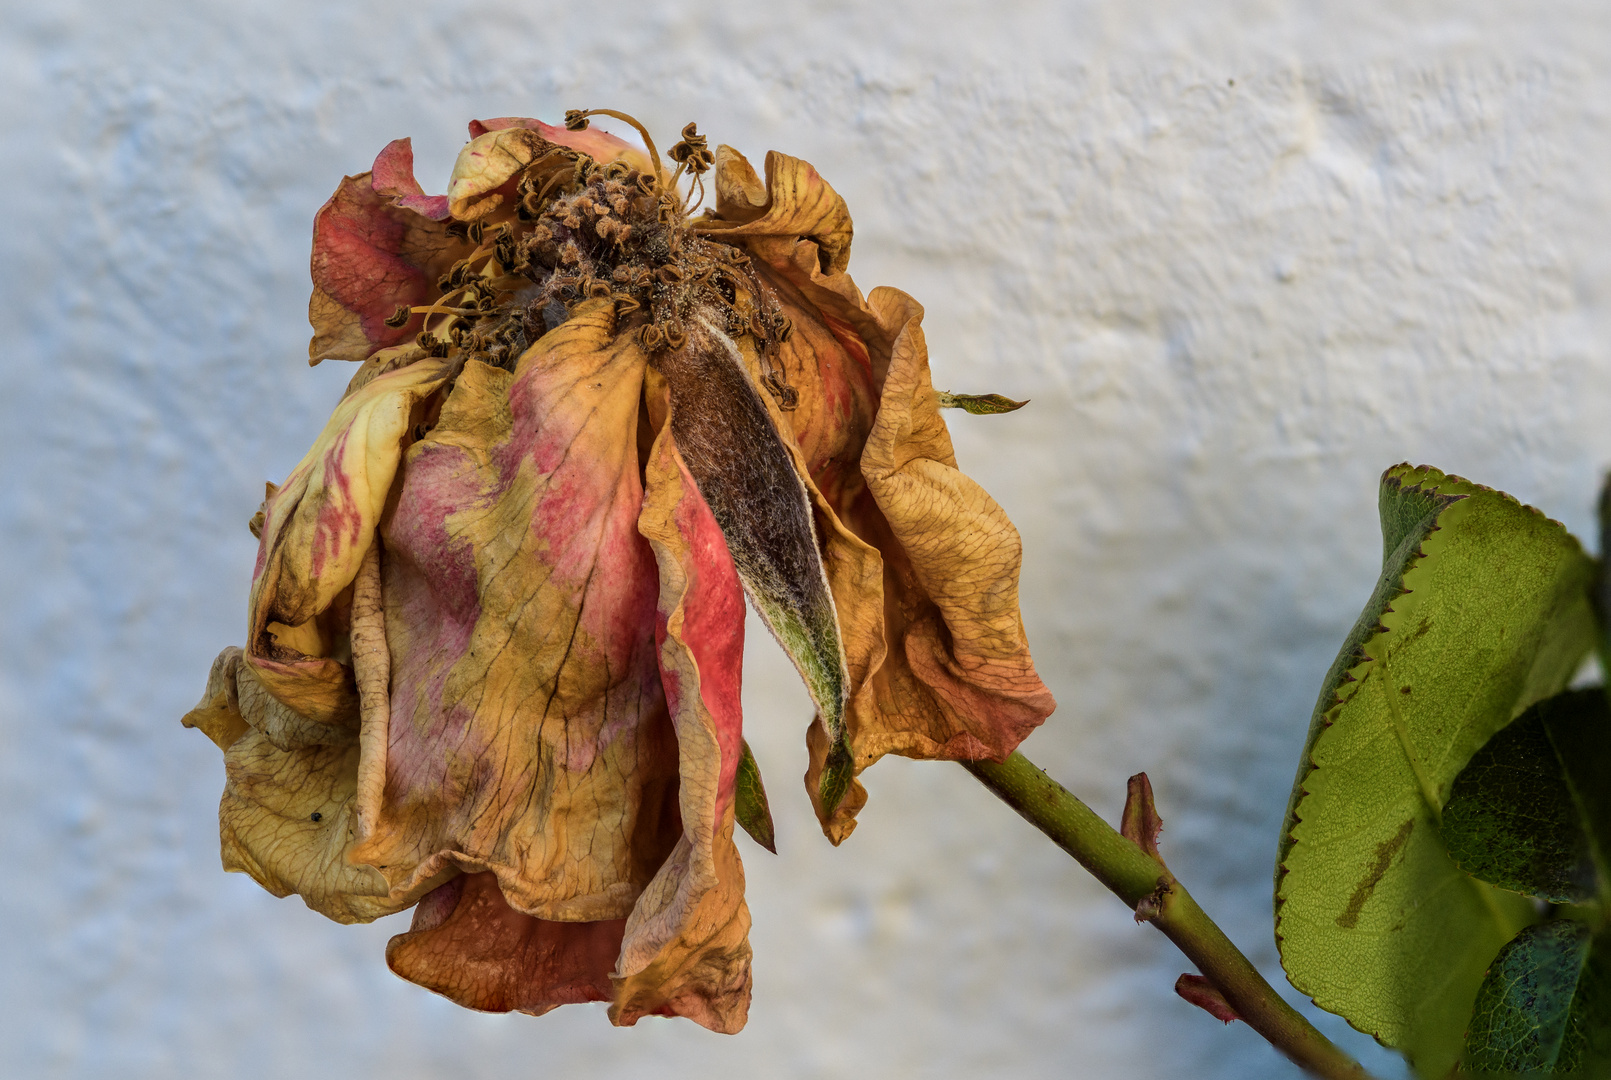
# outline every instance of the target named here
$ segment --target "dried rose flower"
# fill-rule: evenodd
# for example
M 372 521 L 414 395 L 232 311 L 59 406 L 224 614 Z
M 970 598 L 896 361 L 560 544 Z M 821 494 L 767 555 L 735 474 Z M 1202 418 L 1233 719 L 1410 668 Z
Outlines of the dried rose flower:
M 853 775 L 887 752 L 922 758 L 1002 758 L 1054 708 L 1027 651 L 1017 600 L 1020 541 L 1002 510 L 956 467 L 940 404 L 997 412 L 1015 403 L 938 394 L 931 388 L 918 304 L 893 288 L 862 296 L 845 272 L 853 227 L 844 203 L 808 163 L 769 153 L 764 184 L 742 156 L 686 128 L 664 170 L 646 133 L 643 153 L 571 114 L 564 129 L 521 118 L 473 122 L 446 196 L 426 196 L 413 177 L 409 140 L 389 144 L 368 173 L 345 179 L 314 222 L 311 358 L 362 362 L 319 440 L 251 522 L 259 540 L 246 645 L 218 656 L 201 703 L 183 719 L 223 748 L 228 779 L 219 813 L 224 864 L 341 922 L 367 921 L 418 904 L 410 931 L 392 939 L 386 957 L 395 972 L 475 1009 L 540 1013 L 565 1003 L 605 1000 L 617 1025 L 651 1014 L 686 1016 L 716 1031 L 738 1031 L 748 1010 L 750 948 L 734 817 L 770 847 L 764 793 L 742 738 L 740 695 L 744 594 L 796 663 L 816 704 L 806 784 L 828 837 L 840 843 L 867 797 Z M 715 211 L 689 217 L 712 173 Z

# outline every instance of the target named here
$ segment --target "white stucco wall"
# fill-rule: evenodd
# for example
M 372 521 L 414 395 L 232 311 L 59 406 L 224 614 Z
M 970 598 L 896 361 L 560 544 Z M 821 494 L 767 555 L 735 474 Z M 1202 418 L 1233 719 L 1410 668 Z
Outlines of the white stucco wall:
M 468 118 L 609 104 L 670 134 L 688 120 L 756 157 L 774 147 L 811 159 L 849 201 L 858 227 L 851 269 L 862 286 L 899 285 L 925 302 L 937 384 L 1035 399 L 1013 418 L 954 418 L 959 458 L 1012 513 L 1025 539 L 1024 615 L 1040 667 L 1062 707 L 1025 750 L 1112 819 L 1128 774 L 1145 768 L 1157 786 L 1169 863 L 1272 978 L 1278 978 L 1267 895 L 1277 828 L 1318 681 L 1375 578 L 1375 476 L 1408 457 L 1508 490 L 1586 533 L 1597 477 L 1611 459 L 1611 9 L 1596 0 L 1360 0 L 1356 3 L 1024 0 L 795 5 L 314 2 L 9 2 L 0 39 L 1 326 L 0 459 L 0 866 L 0 1072 L 8 1076 L 1021 1078 L 1294 1077 L 1294 1071 L 1240 1024 L 1227 1029 L 1171 994 L 1181 957 L 956 767 L 888 761 L 867 775 L 873 799 L 853 840 L 835 851 L 817 834 L 798 784 L 807 700 L 764 635 L 751 633 L 747 729 L 774 794 L 782 857 L 744 846 L 757 956 L 751 1026 L 729 1039 L 674 1021 L 612 1031 L 599 1007 L 568 1007 L 541 1019 L 472 1015 L 388 974 L 381 952 L 409 916 L 344 928 L 219 870 L 214 816 L 223 770 L 211 743 L 178 727 L 219 647 L 240 642 L 254 542 L 244 527 L 267 478 L 281 479 L 321 425 L 351 369 L 304 365 L 309 222 L 342 173 L 362 171 L 388 139 L 411 134 L 426 188 L 440 191 Z M 1393 1059 L 1335 1020 L 1324 1027 L 1388 1076 Z

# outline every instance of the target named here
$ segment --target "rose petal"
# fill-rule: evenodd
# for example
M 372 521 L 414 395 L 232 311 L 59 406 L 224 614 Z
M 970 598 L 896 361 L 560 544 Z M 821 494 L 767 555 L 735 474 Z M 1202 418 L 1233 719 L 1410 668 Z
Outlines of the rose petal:
M 622 967 L 615 974 L 615 1001 L 610 1010 L 610 1020 L 618 1026 L 630 1026 L 645 1015 L 679 1015 L 719 1033 L 737 1033 L 746 1022 L 752 984 L 749 911 L 743 900 L 745 878 L 732 837 L 733 823 L 730 810 L 713 845 L 715 883 L 690 904 L 686 884 L 692 880 L 693 846 L 685 835 L 640 899 L 627 923 Z M 677 935 L 659 949 L 647 965 L 635 971 L 625 969 L 626 952 L 633 940 L 643 940 L 648 928 L 669 920 L 679 927 Z
M 310 652 L 283 643 L 271 624 L 296 631 L 328 608 L 353 580 L 391 490 L 415 407 L 441 386 L 450 373 L 447 360 L 425 360 L 375 379 L 339 403 L 315 444 L 267 504 L 250 602 L 248 654 L 286 663 L 300 660 Z
M 490 1012 L 518 1011 L 539 1016 L 562 1004 L 611 1000 L 612 987 L 609 975 L 617 955 L 625 923 L 622 919 L 593 922 L 558 922 L 538 919 L 509 907 L 492 872 L 460 875 L 421 899 L 409 931 L 390 939 L 385 956 L 393 972 L 467 1007 Z
M 501 191 L 525 168 L 551 150 L 555 144 L 584 152 L 601 164 L 621 159 L 642 172 L 651 169 L 647 156 L 616 137 L 594 129 L 572 132 L 533 120 L 502 119 L 472 124 L 472 141 L 462 149 L 456 161 L 448 189 L 449 206 L 453 217 L 469 222 L 485 216 L 504 203 L 511 192 Z M 513 122 L 494 128 L 505 120 Z M 484 130 L 476 135 L 477 125 Z
M 635 168 L 646 172 L 650 166 L 645 152 L 616 136 L 592 126 L 579 131 L 571 131 L 562 126 L 550 125 L 534 118 L 500 117 L 486 120 L 472 120 L 469 125 L 470 136 L 474 139 L 488 132 L 513 128 L 522 128 L 535 131 L 550 142 L 577 150 L 587 154 L 601 164 L 624 158 Z
M 310 271 L 314 287 L 309 306 L 309 320 L 315 332 L 309 347 L 310 364 L 326 359 L 364 361 L 374 350 L 407 341 L 421 330 L 421 315 L 396 328 L 384 323 L 400 305 L 421 305 L 436 297 L 435 281 L 455 259 L 469 252 L 464 240 L 448 231 L 441 197 L 427 197 L 412 176 L 412 151 L 407 139 L 395 141 L 383 150 L 371 172 L 345 178 L 315 217 Z
M 233 744 L 225 754 L 226 788 L 218 811 L 224 869 L 246 873 L 275 896 L 300 895 L 309 907 L 339 922 L 364 922 L 408 907 L 419 894 L 390 897 L 385 879 L 368 867 L 350 866 L 346 859 L 359 753 L 356 745 L 334 746 L 311 745 L 288 751 L 275 746 L 261 731 L 251 731 Z
M 862 455 L 862 471 L 905 561 L 896 561 L 886 549 L 886 593 L 897 587 L 888 632 L 892 645 L 877 696 L 877 712 L 858 715 L 857 751 L 962 759 L 1005 758 L 1056 706 L 1034 667 L 1024 635 L 1017 590 L 1022 545 L 1008 517 L 980 486 L 957 469 L 949 435 L 937 409 L 930 379 L 919 304 L 894 289 L 879 289 L 869 303 L 884 325 L 899 326 L 877 418 Z
M 408 137 L 392 141 L 378 156 L 372 168 L 372 186 L 375 193 L 391 199 L 394 205 L 412 210 L 435 221 L 442 221 L 449 218 L 447 196 L 427 196 L 415 178 L 411 142 Z
M 615 340 L 612 307 L 594 301 L 527 351 L 512 374 L 476 361 L 466 362 L 432 432 L 409 450 L 396 503 L 384 526 L 382 576 L 391 673 L 389 731 L 381 802 L 361 815 L 374 826 L 350 857 L 374 865 L 402 892 L 449 863 L 469 871 L 492 870 L 512 907 L 545 920 L 592 921 L 624 917 L 675 841 L 677 751 L 660 688 L 653 637 L 657 588 L 652 552 L 635 527 L 641 499 L 636 431 L 644 358 L 633 343 Z
M 783 416 L 809 474 L 831 564 L 836 544 L 843 568 L 832 590 L 847 657 L 863 656 L 865 677 L 852 680 L 845 727 L 858 772 L 886 752 L 916 757 L 1004 757 L 1055 705 L 1033 668 L 1018 613 L 1016 586 L 1020 547 L 1010 521 L 980 488 L 959 471 L 929 383 L 918 304 L 896 290 L 881 289 L 865 299 L 845 272 L 852 226 L 843 203 L 809 166 L 781 155 L 768 154 L 765 211 L 757 214 L 761 184 L 742 155 L 723 147 L 717 163 L 718 220 L 700 223 L 702 234 L 744 246 L 796 331 L 778 352 L 785 378 L 800 393 L 801 407 Z M 826 834 L 837 844 L 848 835 L 866 795 L 858 783 L 831 814 L 818 796 L 824 765 L 835 744 L 820 716 L 807 736 L 811 762 L 806 781 Z M 880 575 L 870 574 L 866 545 L 878 549 Z
M 677 449 L 674 424 L 665 424 L 654 442 L 646 470 L 646 494 L 638 528 L 654 548 L 661 582 L 657 631 L 661 677 L 678 735 L 682 837 L 629 916 L 617 970 L 617 994 L 611 1020 L 628 1026 L 645 1014 L 685 1015 L 716 1031 L 731 1032 L 743 1026 L 750 986 L 749 916 L 743 900 L 743 873 L 732 841 L 735 776 L 742 753 L 740 678 L 743 650 L 743 589 L 718 522 Z
M 637 527 L 655 551 L 660 587 L 656 631 L 661 680 L 679 741 L 682 815 L 685 823 L 706 822 L 707 844 L 732 801 L 742 741 L 741 670 L 743 651 L 744 594 L 734 562 L 716 519 L 678 451 L 671 426 L 663 428 L 653 446 L 646 472 L 646 495 Z
M 766 210 L 757 216 L 753 213 L 758 192 L 754 171 L 743 156 L 730 147 L 718 147 L 716 186 L 719 218 L 698 223 L 701 234 L 729 242 L 742 242 L 766 261 L 775 261 L 803 238 L 818 245 L 823 273 L 844 271 L 848 264 L 853 231 L 851 217 L 843 200 L 809 163 L 771 150 L 765 160 Z M 735 215 L 735 222 L 725 220 L 727 212 Z

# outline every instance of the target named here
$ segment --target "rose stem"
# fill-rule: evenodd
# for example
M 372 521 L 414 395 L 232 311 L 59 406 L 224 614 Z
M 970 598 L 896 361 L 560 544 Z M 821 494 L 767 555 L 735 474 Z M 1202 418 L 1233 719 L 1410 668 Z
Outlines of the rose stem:
M 983 784 L 1061 847 L 1133 910 L 1150 901 L 1144 915 L 1158 912 L 1149 919 L 1192 961 L 1246 1023 L 1301 1068 L 1318 1077 L 1368 1080 L 1368 1074 L 1276 993 L 1259 972 L 1163 866 L 1020 753 L 1015 752 L 1001 764 L 985 760 L 959 762 Z

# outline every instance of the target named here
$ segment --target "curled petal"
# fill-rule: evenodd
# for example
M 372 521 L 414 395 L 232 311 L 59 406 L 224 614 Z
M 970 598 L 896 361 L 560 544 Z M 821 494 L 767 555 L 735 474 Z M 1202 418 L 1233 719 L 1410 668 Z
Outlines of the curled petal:
M 393 205 L 414 211 L 434 221 L 445 221 L 449 216 L 447 195 L 427 196 L 414 176 L 411 140 L 404 138 L 393 141 L 378 155 L 372 169 L 372 187 L 376 194 L 391 199 Z
M 298 893 L 310 907 L 340 922 L 364 922 L 405 908 L 414 897 L 391 897 L 385 879 L 370 868 L 349 866 L 344 856 L 352 834 L 358 749 L 352 725 L 320 722 L 304 717 L 267 692 L 240 648 L 228 648 L 215 661 L 202 702 L 184 718 L 185 725 L 204 729 L 225 752 L 226 784 L 219 811 L 222 862 L 226 870 L 244 872 L 277 897 Z
M 898 326 L 878 415 L 862 456 L 862 470 L 895 544 L 885 549 L 889 658 L 874 680 L 876 694 L 866 708 L 857 709 L 857 752 L 951 759 L 1005 758 L 1056 706 L 1034 667 L 1024 635 L 1017 590 L 1022 545 L 1003 509 L 957 468 L 948 433 L 936 407 L 917 302 L 893 289 L 879 289 L 869 303 L 885 324 Z
M 759 215 L 755 211 L 761 186 L 747 160 L 731 147 L 718 147 L 716 184 L 718 217 L 698 223 L 701 234 L 729 242 L 739 242 L 769 261 L 792 248 L 802 238 L 818 245 L 823 273 L 844 271 L 849 260 L 853 229 L 846 203 L 809 163 L 771 150 L 765 160 L 765 204 Z
M 345 178 L 315 218 L 310 270 L 314 286 L 309 305 L 309 320 L 315 332 L 309 347 L 310 364 L 326 359 L 362 361 L 376 350 L 412 339 L 421 329 L 421 315 L 393 328 L 384 321 L 401 305 L 421 305 L 437 295 L 434 282 L 454 259 L 467 252 L 463 240 L 448 230 L 441 197 L 427 197 L 412 176 L 412 152 L 408 139 L 394 141 L 380 154 L 371 172 Z
M 351 584 L 388 498 L 417 406 L 448 379 L 448 362 L 427 359 L 375 379 L 341 401 L 312 448 L 267 504 L 250 602 L 248 653 L 279 661 L 297 661 L 308 655 L 324 655 L 325 649 L 311 643 L 309 624 Z
M 492 131 L 520 128 L 535 131 L 550 143 L 568 147 L 586 154 L 601 164 L 623 159 L 634 168 L 644 171 L 650 167 L 649 159 L 642 151 L 616 136 L 592 126 L 580 131 L 572 131 L 562 126 L 550 125 L 533 118 L 501 117 L 484 120 L 472 120 L 468 126 L 472 140 Z
M 613 1024 L 629 1027 L 644 1015 L 680 1015 L 722 1034 L 737 1033 L 746 1023 L 751 987 L 750 915 L 743 899 L 745 879 L 733 838 L 733 819 L 729 811 L 713 846 L 715 884 L 693 901 L 685 884 L 691 879 L 692 843 L 685 837 L 678 845 L 651 886 L 645 890 L 625 928 L 628 944 L 658 924 L 675 920 L 678 933 L 658 949 L 645 966 L 633 972 L 622 965 L 615 976 L 615 1001 L 609 1013 Z
M 822 293 L 807 280 L 803 288 L 789 275 L 763 263 L 757 271 L 792 326 L 792 334 L 778 346 L 778 357 L 788 382 L 798 392 L 798 406 L 779 418 L 798 444 L 811 477 L 836 506 L 848 504 L 861 489 L 860 454 L 876 414 L 881 373 L 874 370 L 873 357 L 860 334 L 849 323 L 823 310 L 818 301 L 806 292 Z M 815 252 L 815 245 L 802 240 L 799 247 Z

